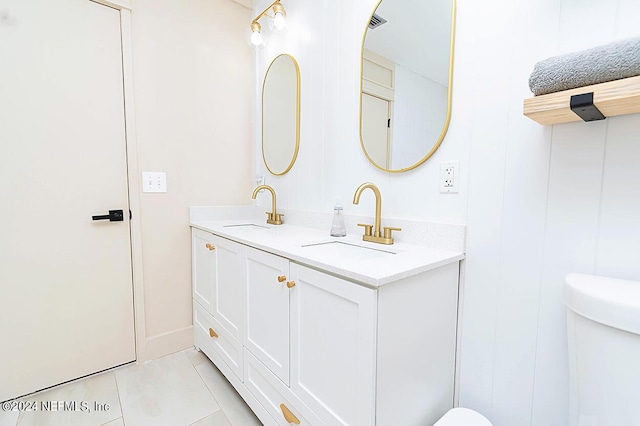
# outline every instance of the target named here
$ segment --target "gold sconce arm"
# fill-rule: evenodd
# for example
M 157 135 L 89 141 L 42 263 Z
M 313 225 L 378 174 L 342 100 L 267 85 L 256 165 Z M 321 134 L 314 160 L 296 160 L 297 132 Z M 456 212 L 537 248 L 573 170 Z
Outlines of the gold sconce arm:
M 286 12 L 284 8 L 280 2 L 280 0 L 275 0 L 275 1 L 268 6 L 268 7 L 255 17 L 251 24 L 253 30 L 253 23 L 260 25 L 256 22 L 264 16 L 271 17 L 269 18 L 274 18 L 276 13 L 280 13 L 284 16 L 286 16 Z M 273 9 L 274 16 L 269 15 L 268 12 Z
M 267 8 L 254 18 L 250 26 L 252 34 L 251 39 L 251 43 L 255 46 L 261 46 L 264 42 L 261 32 L 262 28 L 258 21 L 263 17 L 266 16 L 274 20 L 274 27 L 279 30 L 285 28 L 286 24 L 285 20 L 286 16 L 286 12 L 283 5 L 280 2 L 280 0 L 276 0 L 267 7 Z M 272 11 L 272 16 L 268 13 Z

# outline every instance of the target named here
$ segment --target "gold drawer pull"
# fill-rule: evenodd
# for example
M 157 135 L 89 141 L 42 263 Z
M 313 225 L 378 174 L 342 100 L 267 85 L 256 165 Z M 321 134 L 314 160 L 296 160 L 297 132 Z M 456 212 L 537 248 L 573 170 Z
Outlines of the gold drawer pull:
M 288 423 L 292 423 L 298 425 L 300 424 L 300 420 L 283 404 L 279 404 L 282 411 L 283 415 L 285 419 Z
M 206 249 L 207 248 L 211 251 L 215 250 L 215 246 L 211 245 L 213 244 L 207 243 L 206 245 Z
M 296 285 L 295 281 L 288 281 L 286 285 L 287 285 L 288 288 L 292 288 Z
M 209 333 L 211 338 L 217 338 L 220 336 L 211 328 L 209 328 Z
M 284 282 L 286 280 L 286 276 L 282 275 L 280 277 L 279 275 L 277 279 L 278 281 L 279 282 Z

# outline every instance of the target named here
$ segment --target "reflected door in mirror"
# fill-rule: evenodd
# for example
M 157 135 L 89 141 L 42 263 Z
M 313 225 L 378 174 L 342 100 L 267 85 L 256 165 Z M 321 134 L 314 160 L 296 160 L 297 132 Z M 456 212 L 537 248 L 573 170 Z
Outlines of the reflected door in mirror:
M 367 141 L 367 152 L 372 161 L 386 168 L 390 167 L 391 144 L 390 119 L 390 101 L 363 93 L 362 102 L 363 119 L 362 120 L 362 135 Z

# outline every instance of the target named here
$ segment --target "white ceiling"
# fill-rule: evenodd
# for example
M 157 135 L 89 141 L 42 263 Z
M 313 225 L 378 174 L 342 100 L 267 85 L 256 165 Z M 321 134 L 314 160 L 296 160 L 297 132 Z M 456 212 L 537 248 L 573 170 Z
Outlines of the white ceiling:
M 253 9 L 253 0 L 231 0 L 242 5 L 250 9 Z
M 375 13 L 388 21 L 374 30 L 368 29 L 364 47 L 415 72 L 446 86 L 448 85 L 450 42 L 451 13 L 452 5 L 451 0 L 383 0 Z

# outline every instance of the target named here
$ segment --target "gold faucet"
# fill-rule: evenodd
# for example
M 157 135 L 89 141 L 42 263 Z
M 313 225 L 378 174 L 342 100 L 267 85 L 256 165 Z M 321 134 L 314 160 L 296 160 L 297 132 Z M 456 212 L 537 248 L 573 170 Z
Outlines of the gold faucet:
M 272 198 L 272 212 L 264 212 L 268 215 L 267 222 L 269 224 L 278 225 L 282 225 L 282 218 L 283 214 L 276 214 L 276 194 L 273 188 L 267 185 L 259 185 L 254 191 L 252 195 L 252 199 L 256 199 L 257 194 L 260 190 L 265 189 L 271 192 Z
M 363 240 L 366 241 L 390 245 L 393 244 L 394 241 L 391 235 L 393 231 L 401 231 L 401 228 L 393 227 L 384 227 L 384 232 L 381 234 L 381 195 L 379 189 L 372 183 L 364 183 L 358 187 L 354 195 L 353 202 L 355 204 L 359 204 L 361 194 L 365 189 L 369 188 L 374 192 L 376 199 L 375 226 L 372 235 L 372 229 L 375 225 L 365 224 L 358 224 L 358 226 L 364 226 L 364 231 Z

